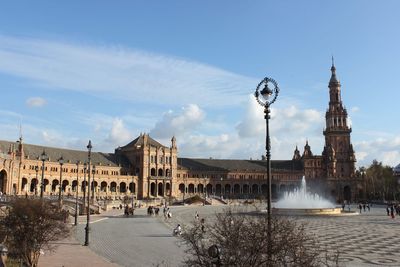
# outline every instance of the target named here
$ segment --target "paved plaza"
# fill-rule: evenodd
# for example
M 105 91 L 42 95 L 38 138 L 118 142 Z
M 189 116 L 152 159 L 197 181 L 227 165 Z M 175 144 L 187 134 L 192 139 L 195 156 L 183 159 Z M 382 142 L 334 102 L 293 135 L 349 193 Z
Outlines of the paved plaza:
M 166 222 L 163 217 L 161 210 L 159 217 L 151 217 L 146 215 L 146 209 L 137 209 L 133 218 L 125 218 L 118 209 L 99 216 L 93 216 L 93 221 L 91 225 L 90 246 L 91 254 L 87 254 L 88 248 L 81 246 L 84 241 L 84 217 L 80 218 L 81 223 L 74 232 L 77 241 L 72 246 L 80 253 L 72 259 L 61 259 L 61 255 L 58 256 L 59 261 L 64 261 L 58 265 L 45 265 L 51 257 L 40 259 L 44 266 L 81 266 L 82 264 L 93 263 L 92 259 L 98 261 L 100 266 L 180 266 L 184 257 L 184 247 L 180 244 L 179 239 L 172 236 L 172 228 L 178 223 L 186 225 L 194 220 L 196 210 L 203 219 L 211 216 L 217 212 L 221 212 L 226 206 L 179 206 L 171 208 L 173 218 Z M 360 215 L 309 217 L 302 216 L 292 217 L 296 221 L 306 223 L 306 229 L 315 234 L 323 245 L 332 250 L 339 249 L 344 266 L 400 266 L 400 238 L 398 234 L 400 227 L 400 218 L 392 219 L 387 216 L 384 207 L 373 207 L 370 212 L 365 212 Z M 51 259 L 56 260 L 58 252 L 62 254 L 68 244 L 63 244 Z M 239 209 L 251 212 L 255 210 L 255 206 L 238 206 Z M 88 256 L 82 258 L 82 254 Z

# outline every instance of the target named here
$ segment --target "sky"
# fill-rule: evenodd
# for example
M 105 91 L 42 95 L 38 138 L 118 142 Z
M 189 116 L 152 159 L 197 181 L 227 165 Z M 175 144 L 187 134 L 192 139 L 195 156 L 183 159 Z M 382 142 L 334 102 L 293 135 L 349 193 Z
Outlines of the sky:
M 271 77 L 279 83 L 280 91 L 277 101 L 273 104 L 270 123 L 272 159 L 291 159 L 297 144 L 302 154 L 307 139 L 314 154 L 321 154 L 324 144 L 325 113 L 329 102 L 328 88 L 332 55 L 334 57 L 337 74 L 342 86 L 342 100 L 349 114 L 352 130 L 351 140 L 355 149 L 358 167 L 369 166 L 374 158 L 392 167 L 400 163 L 400 126 L 398 119 L 400 60 L 400 1 L 341 0 L 337 1 L 239 1 L 72 1 L 14 1 L 0 3 L 0 140 L 16 141 L 22 132 L 24 143 L 84 150 L 90 138 L 94 151 L 111 152 L 145 132 L 168 147 L 172 136 L 176 136 L 180 157 L 207 158 L 260 159 L 265 152 L 265 123 L 262 107 L 257 104 L 253 95 L 257 85 L 265 77 Z

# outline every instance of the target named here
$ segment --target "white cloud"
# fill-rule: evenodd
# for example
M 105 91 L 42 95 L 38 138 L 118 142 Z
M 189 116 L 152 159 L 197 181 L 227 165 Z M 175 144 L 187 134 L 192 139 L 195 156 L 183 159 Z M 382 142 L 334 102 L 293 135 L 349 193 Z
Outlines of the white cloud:
M 322 131 L 324 123 L 323 116 L 319 111 L 311 109 L 300 110 L 294 105 L 290 105 L 289 107 L 281 109 L 275 108 L 271 108 L 271 114 L 270 125 L 271 133 L 279 133 L 280 136 L 286 136 L 290 135 L 298 137 L 308 135 L 310 136 L 315 136 L 317 131 L 323 132 Z M 247 105 L 244 117 L 240 123 L 236 127 L 240 137 L 260 137 L 261 135 L 265 135 L 265 128 L 264 109 L 258 105 L 253 96 L 250 95 L 246 104 Z
M 125 128 L 124 124 L 122 119 L 116 117 L 113 121 L 111 130 L 106 141 L 115 147 L 122 144 L 126 143 L 132 140 L 132 135 L 129 130 Z
M 358 142 L 354 144 L 356 153 L 356 157 L 358 161 L 358 166 L 369 166 L 372 162 L 375 159 L 382 162 L 384 165 L 394 166 L 400 163 L 400 137 L 393 137 L 391 138 L 378 138 L 374 140 L 368 141 L 364 141 Z
M 244 88 L 252 87 L 257 82 L 253 79 L 236 74 L 211 66 L 185 59 L 119 47 L 93 46 L 35 39 L 11 37 L 0 35 L 0 72 L 24 78 L 43 87 L 53 90 L 64 89 L 89 93 L 133 101 L 137 101 L 154 104 L 172 104 L 202 103 L 206 105 L 233 105 L 238 103 L 243 96 Z M 231 101 L 226 101 L 228 96 Z
M 44 98 L 38 97 L 32 97 L 26 100 L 26 104 L 30 107 L 41 107 L 45 105 L 46 104 L 46 100 Z
M 190 104 L 184 107 L 183 107 L 180 113 L 175 113 L 171 110 L 167 112 L 163 115 L 162 119 L 156 123 L 154 128 L 149 133 L 156 138 L 170 138 L 174 135 L 178 137 L 188 132 L 192 132 L 196 130 L 201 124 L 205 118 L 205 114 L 203 110 L 198 106 L 194 104 Z

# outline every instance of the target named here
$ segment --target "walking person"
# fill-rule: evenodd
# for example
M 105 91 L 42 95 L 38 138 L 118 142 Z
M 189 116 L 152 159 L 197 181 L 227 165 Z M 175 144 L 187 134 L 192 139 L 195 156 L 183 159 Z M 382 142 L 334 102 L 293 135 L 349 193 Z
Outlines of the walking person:
M 362 213 L 362 204 L 360 202 L 359 206 L 360 214 Z
M 394 210 L 394 206 L 393 204 L 390 208 L 390 214 L 392 219 L 396 218 L 395 217 Z

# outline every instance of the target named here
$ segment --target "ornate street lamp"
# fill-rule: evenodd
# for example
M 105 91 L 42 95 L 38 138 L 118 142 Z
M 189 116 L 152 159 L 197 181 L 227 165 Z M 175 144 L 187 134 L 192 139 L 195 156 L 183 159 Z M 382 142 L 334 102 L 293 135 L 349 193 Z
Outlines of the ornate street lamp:
M 91 151 L 92 147 L 91 140 L 89 140 L 89 142 L 87 146 L 88 152 L 88 184 L 89 186 L 87 200 L 87 223 L 85 229 L 85 241 L 84 245 L 87 246 L 89 245 L 89 232 L 90 214 L 90 184 L 91 186 L 90 179 L 90 175 L 91 155 Z
M 41 155 L 40 154 L 40 159 L 42 162 L 42 168 L 41 185 L 40 194 L 40 198 L 43 198 L 44 186 L 44 177 L 45 163 L 44 163 L 48 158 L 48 157 L 45 152 L 45 151 L 44 149 Z
M 60 172 L 59 189 L 59 197 L 58 199 L 60 208 L 62 205 L 62 176 L 64 160 L 62 156 L 61 156 L 58 161 L 59 161 L 60 167 Z
M 268 239 L 268 255 L 269 257 L 272 249 L 271 244 L 271 161 L 270 163 L 271 155 L 271 148 L 269 130 L 270 109 L 270 105 L 275 102 L 279 93 L 279 88 L 277 82 L 271 78 L 265 77 L 258 85 L 255 92 L 255 96 L 257 101 L 264 109 L 266 124 L 266 149 L 267 171 L 268 195 L 267 219 Z M 268 86 L 273 85 L 272 89 Z
M 80 162 L 79 159 L 76 163 L 77 169 L 76 168 L 77 172 L 76 189 L 76 193 L 75 210 L 75 218 L 74 225 L 77 226 L 78 224 L 78 217 L 79 213 L 78 208 L 78 201 L 79 185 L 79 166 Z

